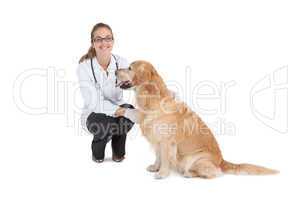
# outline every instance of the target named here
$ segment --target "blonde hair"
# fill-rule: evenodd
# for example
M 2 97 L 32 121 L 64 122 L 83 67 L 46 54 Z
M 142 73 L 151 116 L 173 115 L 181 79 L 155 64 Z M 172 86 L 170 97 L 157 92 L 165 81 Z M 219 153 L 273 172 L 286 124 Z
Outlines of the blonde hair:
M 87 53 L 85 54 L 80 58 L 79 63 L 80 63 L 87 59 L 90 59 L 96 56 L 96 52 L 92 45 L 94 37 L 94 34 L 97 29 L 102 28 L 107 28 L 111 33 L 113 37 L 113 33 L 112 30 L 110 26 L 104 23 L 96 23 L 98 24 L 94 25 L 93 29 L 92 29 L 90 38 L 91 40 L 91 44 L 90 48 L 89 48 Z

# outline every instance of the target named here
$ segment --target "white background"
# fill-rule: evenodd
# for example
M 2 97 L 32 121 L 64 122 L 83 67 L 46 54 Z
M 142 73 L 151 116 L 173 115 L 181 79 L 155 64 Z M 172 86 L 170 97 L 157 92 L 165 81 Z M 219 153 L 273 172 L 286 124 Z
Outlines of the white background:
M 299 198 L 299 156 L 299 128 L 297 124 L 299 108 L 299 81 L 300 29 L 300 7 L 296 1 L 155 1 L 64 1 L 1 1 L 0 10 L 1 102 L 0 175 L 0 199 L 56 199 L 60 198 L 75 199 L 151 199 L 155 198 L 166 199 L 228 199 L 284 199 Z M 247 162 L 277 169 L 282 172 L 275 176 L 234 176 L 226 175 L 212 180 L 194 179 L 186 179 L 175 173 L 163 180 L 156 180 L 145 169 L 155 158 L 148 142 L 141 136 L 138 125 L 128 134 L 126 159 L 121 163 L 115 163 L 110 160 L 111 154 L 110 144 L 108 144 L 106 154 L 107 160 L 101 164 L 92 163 L 90 145 L 92 137 L 82 132 L 78 127 L 79 106 L 81 101 L 76 84 L 76 69 L 79 58 L 89 47 L 89 36 L 92 26 L 98 22 L 106 22 L 112 27 L 116 40 L 114 52 L 132 61 L 138 59 L 144 59 L 152 62 L 166 82 L 179 83 L 185 90 L 177 92 L 209 125 L 222 120 L 234 127 L 233 133 L 216 125 L 216 136 L 226 160 L 234 162 Z M 270 118 L 267 125 L 253 113 L 251 101 L 251 88 L 264 77 L 273 77 L 273 73 L 282 67 L 288 70 L 288 76 L 280 73 L 279 77 L 285 84 L 280 86 L 283 92 L 288 91 L 288 96 L 278 96 L 283 101 L 273 101 L 278 93 L 274 92 L 277 86 L 272 85 L 263 95 L 258 95 L 255 104 L 261 113 L 274 114 L 275 118 Z M 215 98 L 198 100 L 202 108 L 225 107 L 209 115 L 190 100 L 198 94 L 192 92 L 201 81 L 208 81 L 222 91 L 222 83 L 234 81 L 234 85 L 229 88 L 222 102 Z M 130 93 L 126 93 L 126 99 L 132 100 Z M 201 88 L 202 93 L 210 90 Z M 192 86 L 186 87 L 188 80 Z M 283 114 L 288 112 L 288 120 Z M 25 82 L 19 81 L 26 76 Z M 190 76 L 185 70 L 190 70 Z

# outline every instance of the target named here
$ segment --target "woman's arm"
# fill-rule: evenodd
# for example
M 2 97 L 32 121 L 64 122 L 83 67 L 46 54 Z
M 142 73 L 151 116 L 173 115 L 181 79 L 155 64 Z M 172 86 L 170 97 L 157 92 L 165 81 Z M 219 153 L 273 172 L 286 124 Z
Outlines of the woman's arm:
M 84 109 L 86 109 L 90 111 L 91 112 L 100 113 L 104 113 L 110 116 L 114 116 L 116 111 L 119 107 L 119 106 L 112 103 L 111 101 L 104 99 L 103 93 L 100 88 L 98 94 L 95 85 L 94 80 L 90 78 L 90 77 L 85 67 L 83 64 L 79 64 L 77 71 L 77 75 L 78 77 L 81 94 L 84 101 Z

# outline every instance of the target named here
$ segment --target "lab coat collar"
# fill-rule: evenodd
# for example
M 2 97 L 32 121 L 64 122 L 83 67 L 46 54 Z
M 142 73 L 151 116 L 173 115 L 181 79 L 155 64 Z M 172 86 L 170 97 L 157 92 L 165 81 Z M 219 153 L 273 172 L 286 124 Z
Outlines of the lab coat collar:
M 107 73 L 106 72 L 98 62 L 97 58 L 96 60 L 96 55 L 93 59 L 93 65 L 94 71 L 98 71 L 103 73 Z M 110 62 L 107 69 L 108 72 L 113 71 L 117 70 L 116 69 L 116 61 L 112 55 L 111 54 Z

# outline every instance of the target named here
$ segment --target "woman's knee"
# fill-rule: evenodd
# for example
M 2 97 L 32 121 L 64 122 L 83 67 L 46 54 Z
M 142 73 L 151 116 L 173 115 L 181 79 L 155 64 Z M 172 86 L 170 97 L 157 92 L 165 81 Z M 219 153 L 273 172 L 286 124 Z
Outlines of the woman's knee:
M 128 133 L 134 125 L 134 123 L 130 120 L 124 117 L 120 117 L 122 118 L 119 118 L 119 122 L 120 128 L 118 133 L 120 134 L 118 135 L 124 135 Z
M 103 139 L 108 135 L 110 130 L 109 127 L 111 123 L 113 123 L 112 119 L 108 116 L 102 113 L 91 113 L 87 119 L 86 125 L 89 132 L 99 139 Z

